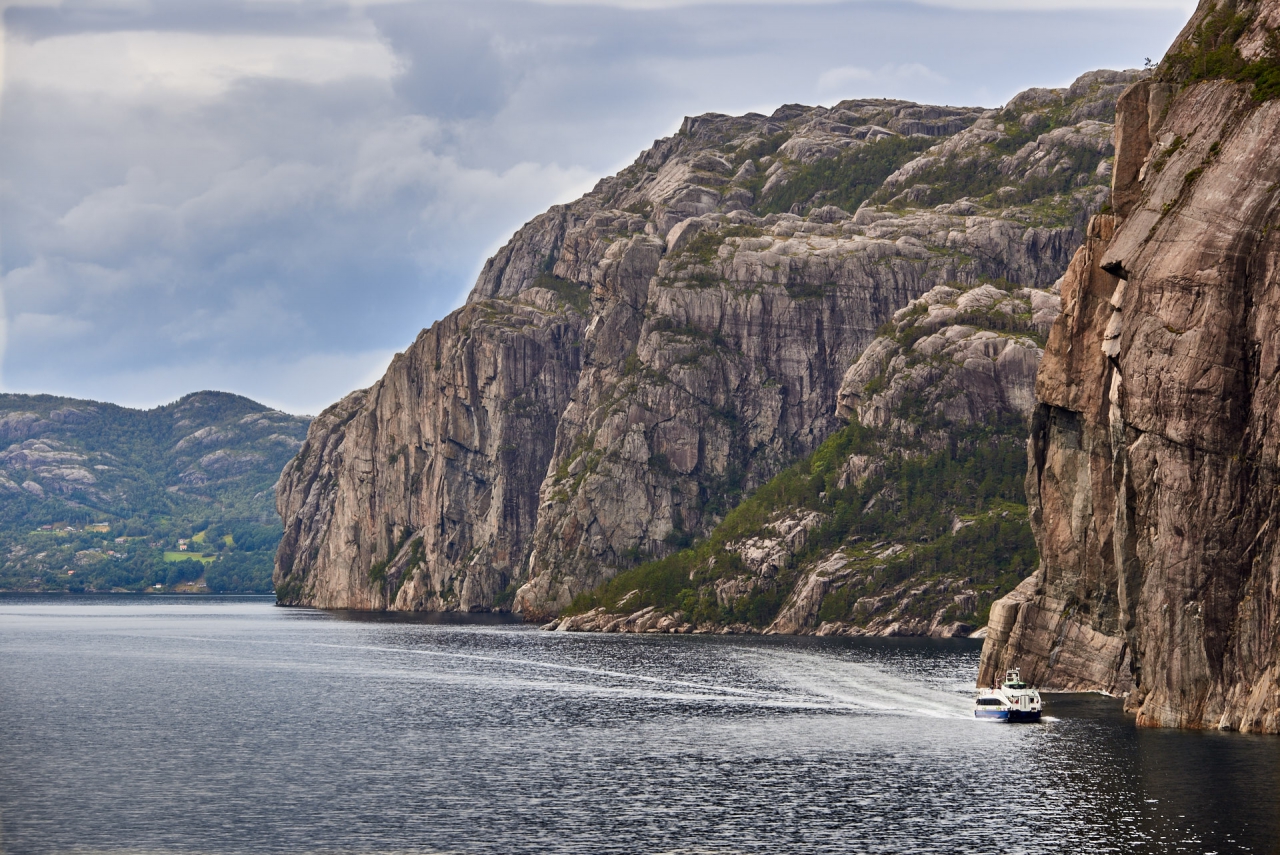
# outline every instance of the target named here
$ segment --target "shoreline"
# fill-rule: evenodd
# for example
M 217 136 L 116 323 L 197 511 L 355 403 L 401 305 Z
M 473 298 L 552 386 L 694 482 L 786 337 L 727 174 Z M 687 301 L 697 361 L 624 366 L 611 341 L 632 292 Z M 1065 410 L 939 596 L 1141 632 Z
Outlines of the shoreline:
M 759 628 L 745 623 L 720 624 L 696 623 L 686 620 L 683 611 L 667 614 L 651 606 L 630 614 L 610 613 L 602 607 L 580 614 L 556 618 L 540 626 L 539 630 L 558 632 L 717 635 L 778 635 L 832 637 L 893 637 L 986 639 L 987 628 L 955 623 L 942 625 L 921 620 L 900 620 L 881 626 L 862 627 L 854 624 L 828 621 L 816 627 L 805 627 L 795 632 L 784 632 L 772 627 Z

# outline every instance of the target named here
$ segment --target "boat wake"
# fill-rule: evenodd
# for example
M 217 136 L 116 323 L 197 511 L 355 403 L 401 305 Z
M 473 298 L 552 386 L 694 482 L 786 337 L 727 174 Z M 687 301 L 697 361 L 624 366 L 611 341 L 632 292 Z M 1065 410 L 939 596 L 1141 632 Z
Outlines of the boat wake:
M 828 652 L 812 652 L 720 644 L 715 649 L 666 647 L 664 656 L 635 656 L 635 647 L 612 640 L 591 649 L 564 650 L 559 644 L 525 644 L 500 650 L 480 645 L 471 649 L 420 644 L 429 636 L 418 636 L 414 645 L 367 640 L 327 641 L 296 639 L 285 642 L 257 642 L 255 646 L 298 646 L 332 651 L 319 661 L 312 660 L 309 668 L 334 673 L 380 675 L 411 683 L 432 683 L 579 696 L 614 697 L 640 701 L 960 719 L 972 718 L 963 683 L 950 690 L 933 686 L 916 674 L 895 673 L 889 666 L 856 662 Z
M 888 669 L 826 656 L 790 652 L 784 653 L 771 651 L 759 654 L 772 677 L 815 706 L 867 713 L 965 719 L 970 716 L 967 697 L 929 686 L 917 677 L 894 673 Z

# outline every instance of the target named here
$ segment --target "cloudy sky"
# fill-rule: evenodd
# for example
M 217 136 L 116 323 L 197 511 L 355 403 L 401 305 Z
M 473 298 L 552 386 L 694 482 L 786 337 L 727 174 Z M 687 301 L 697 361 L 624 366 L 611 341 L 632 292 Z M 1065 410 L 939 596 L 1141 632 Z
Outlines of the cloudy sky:
M 551 204 L 570 200 L 678 126 L 684 114 L 771 112 L 782 103 L 830 104 L 847 97 L 892 96 L 932 103 L 997 106 L 1027 86 L 1061 86 L 1088 69 L 1138 67 L 1146 57 L 1159 58 L 1194 6 L 1192 0 L 947 0 L 931 3 L 858 0 L 543 0 L 119 0 L 12 3 L 4 7 L 3 78 L 0 94 L 0 391 L 55 393 L 149 407 L 201 388 L 236 391 L 293 412 L 312 413 L 374 379 L 418 331 L 460 304 L 484 260 L 522 223 Z

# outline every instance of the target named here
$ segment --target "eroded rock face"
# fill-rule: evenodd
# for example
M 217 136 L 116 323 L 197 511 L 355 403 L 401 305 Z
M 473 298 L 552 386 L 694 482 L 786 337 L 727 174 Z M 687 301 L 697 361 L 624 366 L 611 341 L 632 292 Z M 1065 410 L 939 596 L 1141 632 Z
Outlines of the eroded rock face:
M 957 427 L 1027 420 L 1036 406 L 1032 392 L 1042 351 L 1031 335 L 1052 325 L 1058 310 L 1059 296 L 1051 290 L 1019 289 L 1009 292 L 985 285 L 963 292 L 951 286 L 936 287 L 895 314 L 896 336 L 879 337 L 846 372 L 838 397 L 841 417 L 885 432 L 884 448 L 879 455 L 853 454 L 842 465 L 840 487 L 877 475 L 891 454 L 922 456 L 946 446 Z M 822 599 L 846 586 L 856 588 L 875 572 L 880 562 L 907 554 L 919 544 L 886 542 L 857 547 L 842 546 L 808 564 L 768 631 L 793 634 L 954 637 L 971 633 L 977 627 L 947 618 L 949 612 L 973 613 L 979 596 L 968 579 L 909 577 L 891 588 L 858 600 L 854 610 L 859 620 L 820 620 Z M 955 518 L 953 532 L 972 522 Z
M 411 348 L 395 358 L 382 381 L 335 404 L 315 420 L 304 446 L 282 475 L 277 499 L 286 530 L 277 557 L 276 582 L 280 601 L 330 608 L 427 610 L 489 608 L 519 573 L 536 519 L 537 493 L 551 455 L 556 423 L 580 374 L 583 317 L 549 292 L 535 290 L 514 301 L 482 301 L 471 304 L 423 332 Z
M 1119 281 L 1098 266 L 1114 232 L 1115 217 L 1099 215 L 1091 223 L 1088 239 L 1078 252 L 1062 283 L 1062 313 L 1051 332 L 1037 378 L 1036 393 L 1040 403 L 1033 415 L 1030 468 L 1027 485 L 1030 517 L 1042 558 L 1041 567 L 1013 593 L 992 607 L 978 685 L 989 685 L 1003 675 L 1003 668 L 1030 662 L 1029 651 L 1037 650 L 1036 664 L 1026 674 L 1039 685 L 1064 690 L 1101 690 L 1117 693 L 1129 690 L 1128 651 L 1123 641 L 1117 599 L 1118 577 L 1108 554 L 1114 542 L 1115 498 L 1110 466 L 1109 402 L 1105 391 L 1109 364 L 1103 350 L 1103 338 L 1113 313 L 1111 302 Z M 1056 666 L 1056 676 L 1042 672 L 1051 660 Z M 1047 575 L 1055 580 L 1050 588 L 1043 583 Z
M 465 307 L 423 334 L 374 387 L 349 398 L 318 419 L 300 455 L 284 473 L 277 496 L 286 528 L 275 577 L 284 601 L 348 608 L 463 609 L 511 607 L 530 617 L 553 614 L 585 590 L 639 561 L 663 555 L 712 528 L 740 497 L 816 446 L 842 423 L 835 409 L 844 374 L 896 310 L 941 284 L 1003 279 L 1042 289 L 1058 279 L 1080 241 L 1085 220 L 1105 199 L 1109 178 L 1111 89 L 1136 73 L 1111 72 L 1053 92 L 1054 105 L 1026 107 L 1044 114 L 1044 133 L 1030 132 L 995 111 L 928 107 L 893 101 L 846 101 L 830 109 L 787 105 L 770 116 L 699 116 L 579 200 L 536 217 L 487 263 Z M 937 139 L 874 198 L 849 211 L 821 189 L 773 213 L 823 160 L 848 164 L 871 145 L 917 145 Z M 980 166 L 1010 193 L 973 199 L 935 176 Z M 923 190 L 910 174 L 934 176 Z
M 1276 528 L 1280 339 L 1276 335 L 1280 298 L 1280 242 L 1275 227 L 1280 160 L 1280 101 L 1254 102 L 1248 84 L 1208 79 L 1179 90 L 1142 83 L 1123 96 L 1116 173 L 1119 222 L 1097 217 L 1063 284 L 1063 315 L 1052 332 L 1039 375 L 1028 490 L 1043 565 L 993 611 L 979 682 L 988 684 L 1005 665 L 1018 665 L 1042 687 L 1127 692 L 1126 704 L 1141 724 L 1280 732 L 1279 602 L 1280 550 Z M 1262 55 L 1259 27 L 1280 14 L 1280 3 L 1266 2 L 1243 8 L 1255 17 L 1238 44 L 1246 61 Z M 1188 47 L 1191 26 L 1170 54 Z M 1193 24 L 1212 10 L 1205 4 Z
M 942 284 L 895 313 L 890 332 L 875 339 L 844 375 L 838 395 L 840 419 L 855 422 L 876 438 L 874 445 L 832 459 L 834 477 L 826 483 L 837 491 L 880 483 L 860 493 L 852 508 L 830 496 L 816 507 L 784 499 L 764 510 L 759 523 L 725 541 L 722 553 L 703 554 L 689 572 L 688 604 L 713 599 L 717 609 L 694 605 L 662 609 L 651 606 L 653 592 L 639 589 L 612 595 L 590 611 L 561 618 L 550 627 L 562 631 L 633 632 L 755 632 L 795 634 L 953 637 L 973 633 L 980 607 L 991 603 L 990 580 L 952 571 L 928 557 L 934 537 L 903 533 L 845 537 L 822 549 L 806 549 L 829 523 L 857 508 L 863 518 L 877 508 L 901 503 L 898 478 L 876 481 L 902 459 L 939 462 L 939 456 L 953 455 L 967 429 L 980 431 L 982 445 L 1007 444 L 1020 449 L 1035 401 L 1032 392 L 1041 351 L 1037 339 L 1055 318 L 1059 298 L 1052 290 L 996 288 L 988 284 L 966 289 Z M 1026 526 L 1014 502 L 977 509 L 969 495 L 946 510 L 951 537 L 968 526 L 1001 520 L 1001 525 Z M 741 622 L 752 611 L 743 605 L 758 596 L 777 597 L 780 606 L 768 621 Z
M 1018 335 L 1020 321 L 1025 331 L 1046 329 L 1058 314 L 1059 296 L 1048 289 L 1018 289 L 1009 293 L 987 284 L 962 293 L 952 286 L 938 286 L 894 316 L 897 321 L 928 332 L 906 347 L 893 337 L 878 338 L 846 372 L 838 398 L 838 414 L 868 426 L 915 434 L 918 430 L 907 421 L 919 417 L 917 405 L 904 414 L 906 399 L 919 400 L 925 411 L 953 425 L 980 424 L 992 418 L 1007 415 L 1029 418 L 1035 406 L 1034 385 L 1041 348 L 1028 334 Z M 888 368 L 888 388 L 869 391 L 868 384 Z

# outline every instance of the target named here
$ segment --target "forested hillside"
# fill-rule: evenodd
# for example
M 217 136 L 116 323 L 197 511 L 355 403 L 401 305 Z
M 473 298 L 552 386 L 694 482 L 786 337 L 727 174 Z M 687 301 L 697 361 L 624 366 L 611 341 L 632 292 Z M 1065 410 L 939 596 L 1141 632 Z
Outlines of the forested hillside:
M 238 395 L 200 391 L 167 406 L 141 411 L 104 403 L 42 395 L 0 394 L 0 590 L 169 590 L 269 592 L 273 554 L 281 532 L 271 493 L 280 470 L 299 448 L 310 420 L 269 409 Z

